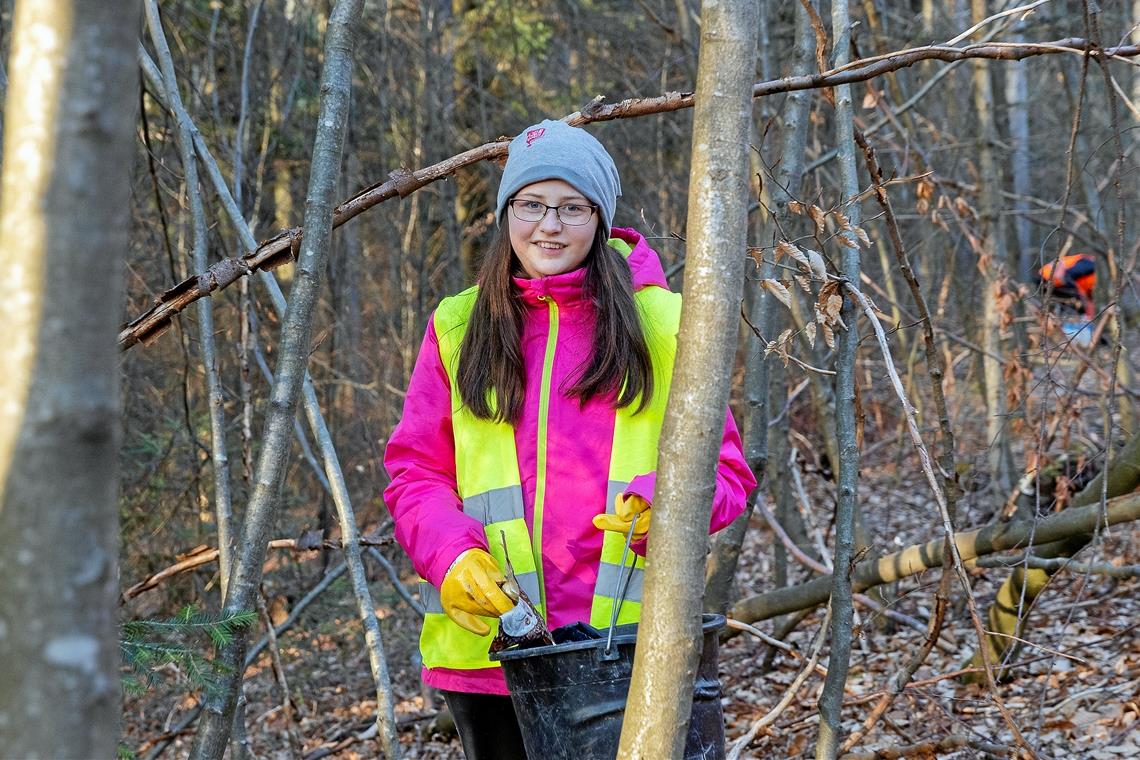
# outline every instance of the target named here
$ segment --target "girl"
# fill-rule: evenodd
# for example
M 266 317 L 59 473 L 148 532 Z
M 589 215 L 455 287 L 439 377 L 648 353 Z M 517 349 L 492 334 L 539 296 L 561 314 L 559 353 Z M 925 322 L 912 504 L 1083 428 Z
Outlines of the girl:
M 425 683 L 443 691 L 468 758 L 526 758 L 500 667 L 486 657 L 499 616 L 515 605 L 503 590 L 504 544 L 520 584 L 552 629 L 582 620 L 602 629 L 609 625 L 615 584 L 627 532 L 634 522 L 635 569 L 617 622 L 639 619 L 642 569 L 654 490 L 658 439 L 670 385 L 681 297 L 669 291 L 658 256 L 636 230 L 610 227 L 621 186 L 616 168 L 605 148 L 586 131 L 547 119 L 512 140 L 497 197 L 498 233 L 483 262 L 477 285 L 441 302 L 429 323 L 409 385 L 402 418 L 388 441 L 384 462 L 392 480 L 383 495 L 395 521 L 395 534 L 419 573 L 426 614 L 420 641 Z M 755 481 L 745 462 L 735 424 L 726 413 L 710 532 L 723 528 L 741 513 Z

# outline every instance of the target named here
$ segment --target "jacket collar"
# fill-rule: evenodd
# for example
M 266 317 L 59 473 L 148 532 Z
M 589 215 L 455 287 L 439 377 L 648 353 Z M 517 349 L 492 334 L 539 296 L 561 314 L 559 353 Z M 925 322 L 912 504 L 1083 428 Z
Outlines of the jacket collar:
M 514 284 L 524 302 L 530 306 L 545 305 L 545 302 L 551 300 L 560 306 L 570 306 L 588 301 L 584 291 L 586 268 L 582 267 L 572 271 L 549 276 L 534 278 L 513 277 Z

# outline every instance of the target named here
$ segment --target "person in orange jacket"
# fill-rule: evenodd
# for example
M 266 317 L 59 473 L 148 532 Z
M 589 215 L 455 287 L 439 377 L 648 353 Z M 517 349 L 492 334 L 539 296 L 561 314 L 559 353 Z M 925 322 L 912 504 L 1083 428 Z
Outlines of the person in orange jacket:
M 1057 260 L 1048 262 L 1038 270 L 1038 279 L 1051 289 L 1053 296 L 1062 302 L 1075 308 L 1078 301 L 1080 306 L 1077 310 L 1082 312 L 1086 319 L 1091 321 L 1095 315 L 1095 307 L 1093 298 L 1096 282 L 1095 259 L 1089 254 L 1080 253 L 1062 256 Z

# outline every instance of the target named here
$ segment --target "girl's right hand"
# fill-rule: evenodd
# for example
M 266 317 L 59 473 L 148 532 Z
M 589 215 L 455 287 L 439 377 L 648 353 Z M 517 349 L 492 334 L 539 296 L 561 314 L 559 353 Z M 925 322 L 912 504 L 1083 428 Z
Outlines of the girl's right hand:
M 490 630 L 488 624 L 477 616 L 498 617 L 514 607 L 516 603 L 500 588 L 506 579 L 494 558 L 482 549 L 474 548 L 465 551 L 454 561 L 445 575 L 440 591 L 441 604 L 448 617 L 458 625 L 479 636 L 486 635 Z

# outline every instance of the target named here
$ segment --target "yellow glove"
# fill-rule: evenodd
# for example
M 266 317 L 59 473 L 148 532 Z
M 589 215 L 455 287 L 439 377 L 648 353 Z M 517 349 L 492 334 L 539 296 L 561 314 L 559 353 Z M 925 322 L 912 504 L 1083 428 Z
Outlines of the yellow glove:
M 488 624 L 476 616 L 497 617 L 514 607 L 515 603 L 499 586 L 506 580 L 495 559 L 487 552 L 481 549 L 469 549 L 460 554 L 446 573 L 440 589 L 441 604 L 448 617 L 458 625 L 477 635 L 486 635 L 490 630 Z
M 643 498 L 635 494 L 627 496 L 618 494 L 615 500 L 615 514 L 601 514 L 593 517 L 593 525 L 599 529 L 617 532 L 624 535 L 628 533 L 632 522 L 636 521 L 633 537 L 633 541 L 640 541 L 646 537 L 650 525 L 651 505 Z

